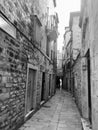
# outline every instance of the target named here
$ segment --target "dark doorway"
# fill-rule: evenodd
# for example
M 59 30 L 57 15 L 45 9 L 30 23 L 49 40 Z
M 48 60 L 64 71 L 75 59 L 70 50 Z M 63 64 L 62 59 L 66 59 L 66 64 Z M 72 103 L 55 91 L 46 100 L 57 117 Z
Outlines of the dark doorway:
M 89 116 L 89 120 L 91 124 L 92 122 L 92 110 L 91 97 L 91 77 L 90 79 L 91 75 L 90 64 L 90 50 L 88 50 L 86 55 L 87 57 L 87 69 L 88 83 L 88 110 L 89 114 L 88 112 Z
M 56 78 L 56 88 L 59 88 L 60 90 L 60 77 L 58 75 Z
M 45 100 L 44 99 L 44 95 L 45 83 L 45 72 L 43 72 L 42 75 L 42 84 L 41 97 L 41 101 Z
M 72 91 L 73 97 L 75 95 L 74 92 L 75 89 L 74 84 L 74 76 L 73 74 L 72 81 Z
M 66 78 L 66 91 L 68 91 L 68 78 Z
M 49 97 L 51 94 L 51 74 L 49 74 Z
M 27 90 L 26 95 L 26 108 L 25 109 L 26 115 L 35 108 L 35 99 L 34 94 L 35 96 L 35 91 L 34 90 L 36 86 L 35 87 L 36 83 L 35 85 L 36 77 L 36 70 L 34 70 L 30 68 L 28 70 L 28 76 L 27 85 L 26 92 Z

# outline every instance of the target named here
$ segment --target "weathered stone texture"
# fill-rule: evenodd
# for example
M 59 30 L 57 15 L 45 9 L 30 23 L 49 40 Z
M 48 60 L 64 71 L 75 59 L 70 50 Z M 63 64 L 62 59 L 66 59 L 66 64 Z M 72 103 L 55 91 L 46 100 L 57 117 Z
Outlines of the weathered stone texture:
M 36 99 L 36 105 L 37 107 L 40 103 L 41 97 L 42 77 L 42 72 L 46 72 L 45 81 L 45 99 L 48 99 L 49 93 L 49 73 L 53 74 L 53 64 L 52 66 L 50 62 L 48 57 L 47 59 L 38 49 L 40 49 L 46 52 L 46 42 L 47 40 L 46 35 L 45 28 L 47 17 L 47 0 L 20 0 L 12 0 L 14 1 L 8 0 L 1 0 L 0 3 L 0 11 L 17 27 L 16 32 L 16 39 L 13 38 L 6 33 L 1 29 L 0 30 L 0 130 L 14 130 L 24 121 L 25 113 L 26 88 L 27 72 L 27 67 L 28 63 L 38 68 L 38 72 L 36 94 L 34 95 Z M 41 46 L 39 40 L 40 39 L 37 39 L 39 43 L 35 42 L 34 41 L 34 19 L 33 15 L 36 15 L 36 14 L 42 23 L 41 32 L 41 37 L 39 36 L 41 39 Z M 37 32 L 40 29 L 38 28 Z
M 0 43 L 1 52 L 0 53 L 1 64 L 0 65 L 0 103 L 2 104 L 0 108 L 0 129 L 11 129 L 14 124 L 14 128 L 20 122 L 20 118 L 22 121 L 24 113 L 25 97 L 26 78 L 26 62 L 27 58 L 23 55 L 20 54 L 24 54 L 23 53 L 20 47 L 21 45 L 16 41 L 8 35 L 6 34 L 1 30 L 0 31 L 1 37 L 0 39 L 2 39 Z
M 85 32 L 85 40 L 83 41 L 84 47 L 83 46 L 84 51 L 83 54 L 85 55 L 87 51 L 88 47 L 90 49 L 90 53 L 91 67 L 91 92 L 92 108 L 92 128 L 93 130 L 97 130 L 98 128 L 98 122 L 97 124 L 98 118 L 98 96 L 97 98 L 98 90 L 98 73 L 97 75 L 98 69 L 98 61 L 97 63 L 98 59 L 98 16 L 97 18 L 98 14 L 98 10 L 97 7 L 98 1 L 96 0 L 94 2 L 90 0 L 85 2 L 83 0 L 82 2 L 83 6 L 82 7 L 82 14 L 83 16 L 82 21 L 83 19 L 82 24 L 82 31 L 83 29 L 83 25 L 85 24 L 85 20 L 87 20 L 87 24 Z M 86 94 L 88 90 L 85 90 L 85 92 Z M 85 106 L 89 105 L 87 104 L 87 102 Z
M 35 2 L 35 0 L 31 1 L 32 0 L 25 0 L 27 1 L 23 0 L 22 1 L 16 0 L 13 1 L 13 2 L 10 0 L 1 0 L 0 3 L 0 9 L 13 23 L 17 25 L 17 29 L 18 28 L 27 36 L 31 39 L 32 37 L 33 39 L 33 35 L 34 29 L 32 26 L 34 26 L 33 19 L 33 15 L 37 15 L 38 17 L 41 21 L 41 23 L 45 26 L 42 26 L 41 35 L 42 33 L 41 39 L 42 44 L 42 48 L 44 51 L 45 52 L 46 47 L 44 46 L 46 46 L 45 42 L 46 44 L 45 28 L 47 17 L 47 0 L 43 2 L 40 0 L 41 1 L 36 0 Z
M 74 16 L 73 20 L 72 31 L 72 38 L 73 42 L 72 46 L 73 52 L 73 59 L 76 59 L 79 53 L 77 50 L 77 49 L 80 50 L 81 46 L 81 27 L 80 29 L 79 24 L 80 14 L 76 15 L 78 16 Z M 76 49 L 76 50 L 75 51 L 75 49 Z
M 82 110 L 82 106 L 81 95 L 81 89 L 82 91 L 81 86 L 81 60 L 80 56 L 79 56 L 76 61 L 76 62 L 73 67 L 74 79 L 74 94 L 76 103 L 81 113 Z M 73 87 L 73 86 L 72 85 L 72 87 Z
M 97 74 L 98 70 L 98 61 L 97 63 L 98 59 L 98 9 L 96 8 L 98 3 L 98 1 L 96 0 L 94 2 L 94 4 L 91 0 L 90 3 L 88 6 L 89 9 L 91 6 L 91 4 L 93 8 L 91 8 L 91 12 L 92 13 L 89 15 L 91 29 L 90 30 L 91 32 L 90 33 L 94 32 L 93 33 L 93 34 L 91 38 L 90 39 L 92 47 L 91 49 L 92 51 L 92 56 L 91 56 L 94 60 L 96 62 L 92 62 L 92 67 L 91 71 L 93 71 L 92 80 L 92 85 L 95 85 L 93 86 L 92 87 L 92 114 L 93 126 L 93 130 L 94 130 L 98 129 L 98 122 L 97 124 L 98 118 L 98 72 Z M 91 15 L 92 14 L 93 17 L 91 19 Z

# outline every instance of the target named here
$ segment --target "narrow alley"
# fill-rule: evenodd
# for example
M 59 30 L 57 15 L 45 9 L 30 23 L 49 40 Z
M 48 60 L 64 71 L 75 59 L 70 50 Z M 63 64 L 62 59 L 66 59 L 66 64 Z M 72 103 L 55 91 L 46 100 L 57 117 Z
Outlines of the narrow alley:
M 31 0 L 0 0 L 0 130 L 98 130 L 98 0 Z
M 43 105 L 41 109 L 35 114 L 33 115 L 31 119 L 26 122 L 19 130 L 82 130 L 81 126 L 81 122 L 80 115 L 77 108 L 75 103 L 71 95 L 70 94 L 70 93 L 63 91 L 62 92 L 58 90 L 55 95 L 55 96 L 52 97 L 47 103 Z

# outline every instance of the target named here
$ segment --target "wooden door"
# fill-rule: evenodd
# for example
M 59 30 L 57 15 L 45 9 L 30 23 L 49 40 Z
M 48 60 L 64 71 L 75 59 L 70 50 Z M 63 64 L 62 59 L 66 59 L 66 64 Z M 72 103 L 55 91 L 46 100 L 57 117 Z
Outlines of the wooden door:
M 26 98 L 27 96 L 26 101 L 26 114 L 30 112 L 32 109 L 33 111 L 34 106 L 33 103 L 34 105 L 34 94 L 35 80 L 35 75 L 36 71 L 32 69 L 29 69 L 28 76 L 28 80 L 27 89 L 27 93 Z

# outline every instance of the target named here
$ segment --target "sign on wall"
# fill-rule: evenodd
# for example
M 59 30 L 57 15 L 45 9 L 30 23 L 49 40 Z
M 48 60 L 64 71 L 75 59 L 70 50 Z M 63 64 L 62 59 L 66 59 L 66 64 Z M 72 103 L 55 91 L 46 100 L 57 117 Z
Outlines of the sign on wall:
M 10 24 L 12 23 L 10 23 L 6 20 L 5 19 L 0 13 L 0 28 L 2 29 L 10 35 L 15 38 L 16 38 L 16 28 L 12 25 Z

